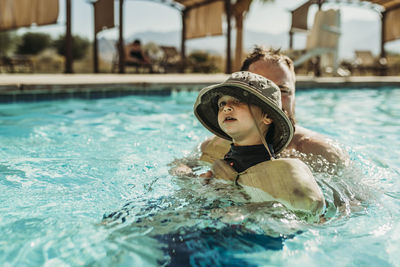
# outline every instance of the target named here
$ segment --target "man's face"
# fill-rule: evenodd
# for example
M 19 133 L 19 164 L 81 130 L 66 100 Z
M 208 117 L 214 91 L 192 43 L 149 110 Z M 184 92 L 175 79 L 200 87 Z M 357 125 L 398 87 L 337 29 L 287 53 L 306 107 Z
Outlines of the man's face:
M 295 78 L 288 66 L 283 63 L 279 62 L 279 63 L 268 61 L 264 59 L 260 59 L 249 66 L 249 71 L 263 76 L 272 81 L 280 88 L 281 92 L 282 108 L 287 111 L 289 116 L 294 118 L 295 112 Z

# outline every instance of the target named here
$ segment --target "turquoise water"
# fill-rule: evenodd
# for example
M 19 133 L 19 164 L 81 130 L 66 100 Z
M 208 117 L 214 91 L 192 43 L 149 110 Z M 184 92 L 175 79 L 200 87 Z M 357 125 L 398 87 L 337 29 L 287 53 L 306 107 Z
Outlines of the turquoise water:
M 400 156 L 399 147 L 400 89 L 382 89 L 376 90 L 314 90 L 297 93 L 297 117 L 300 125 L 331 137 L 340 142 L 350 155 L 352 162 L 350 166 L 337 172 L 314 172 L 315 176 L 322 188 L 328 204 L 326 223 L 319 223 L 289 211 L 277 203 L 249 204 L 246 195 L 234 186 L 215 181 L 205 185 L 201 179 L 172 177 L 168 172 L 171 161 L 185 157 L 196 157 L 197 145 L 210 134 L 195 120 L 191 109 L 197 93 L 174 93 L 168 97 L 135 96 L 122 98 L 93 100 L 74 100 L 0 105 L 0 266 L 147 266 L 170 265 L 215 266 L 219 265 L 240 266 L 329 266 L 400 266 Z M 195 172 L 202 173 L 208 167 L 198 167 Z

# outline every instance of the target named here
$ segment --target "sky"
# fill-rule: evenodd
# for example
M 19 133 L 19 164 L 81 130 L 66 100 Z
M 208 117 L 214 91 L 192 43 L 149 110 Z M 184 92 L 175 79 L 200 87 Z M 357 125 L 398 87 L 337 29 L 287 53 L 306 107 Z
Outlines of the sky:
M 181 16 L 177 10 L 167 5 L 148 0 L 125 0 L 124 23 L 124 36 L 126 39 L 131 38 L 134 34 L 147 31 L 164 32 L 181 31 Z M 260 0 L 254 0 L 244 22 L 244 31 L 249 30 L 262 33 L 278 34 L 279 33 L 288 33 L 291 22 L 291 16 L 290 11 L 303 4 L 306 0 L 276 0 L 264 3 Z M 93 40 L 93 6 L 90 0 L 71 0 L 72 4 L 72 33 Z M 379 14 L 365 4 L 343 4 L 341 5 L 325 3 L 323 7 L 324 9 L 340 7 L 341 13 L 341 22 L 344 26 L 347 21 L 357 20 L 358 21 L 373 21 L 379 30 L 380 25 L 380 19 Z M 66 21 L 65 17 L 65 0 L 60 0 L 60 6 L 58 23 L 53 25 L 27 28 L 19 30 L 20 33 L 27 31 L 45 32 L 50 34 L 54 37 L 64 34 Z M 102 31 L 98 34 L 98 38 L 117 39 L 119 34 L 117 24 L 115 28 Z M 384 45 L 386 49 L 398 51 L 400 46 L 400 40 Z M 309 25 L 312 25 L 312 21 L 317 10 L 316 5 L 312 5 L 309 11 Z M 115 0 L 115 22 L 118 24 L 119 2 Z M 373 40 L 375 53 L 378 53 L 379 41 L 380 35 L 377 40 Z M 295 48 L 298 48 L 298 43 L 295 35 Z M 362 28 L 361 31 L 366 29 Z
M 166 5 L 150 1 L 142 0 L 125 0 L 124 25 L 124 36 L 131 36 L 136 33 L 146 31 L 161 31 L 165 32 L 181 30 L 181 16 L 177 10 Z M 290 11 L 305 2 L 305 0 L 276 0 L 269 3 L 263 3 L 259 0 L 254 0 L 247 15 L 245 22 L 245 29 L 261 32 L 275 33 L 288 32 L 290 27 L 291 19 Z M 89 0 L 72 0 L 72 33 L 93 39 L 93 7 Z M 378 14 L 369 8 L 352 5 L 341 6 L 341 15 L 343 21 L 354 20 L 364 20 L 379 21 Z M 58 23 L 54 25 L 36 27 L 29 29 L 32 31 L 46 32 L 54 36 L 64 34 L 65 30 L 65 0 L 60 0 L 60 9 Z M 100 32 L 98 37 L 105 37 L 115 39 L 118 37 L 118 30 L 115 28 Z M 115 21 L 118 22 L 118 0 L 115 3 Z M 312 19 L 317 7 L 310 9 L 309 18 Z M 327 8 L 331 5 L 327 4 L 323 6 Z M 24 28 L 21 32 L 27 31 Z

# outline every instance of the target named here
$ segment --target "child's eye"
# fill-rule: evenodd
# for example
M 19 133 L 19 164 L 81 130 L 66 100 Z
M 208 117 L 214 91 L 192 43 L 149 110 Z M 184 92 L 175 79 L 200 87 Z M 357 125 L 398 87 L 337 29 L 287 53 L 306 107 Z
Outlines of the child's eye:
M 290 92 L 286 90 L 280 90 L 282 95 L 284 94 L 288 94 Z
M 289 88 L 285 87 L 281 86 L 283 87 L 280 87 L 281 95 L 290 95 L 292 94 L 292 90 Z
M 226 102 L 224 101 L 220 101 L 222 102 L 218 103 L 218 108 L 223 108 L 226 104 Z

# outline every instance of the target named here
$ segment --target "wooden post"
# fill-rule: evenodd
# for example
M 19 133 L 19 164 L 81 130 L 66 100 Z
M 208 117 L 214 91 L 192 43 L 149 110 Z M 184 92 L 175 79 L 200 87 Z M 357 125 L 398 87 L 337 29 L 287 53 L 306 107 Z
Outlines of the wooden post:
M 186 39 L 186 25 L 185 21 L 187 14 L 187 10 L 185 9 L 183 9 L 181 14 L 182 16 L 182 23 L 181 42 L 181 61 L 180 72 L 183 73 L 185 72 L 186 62 L 186 49 L 185 45 Z
M 318 10 L 321 10 L 323 2 L 323 0 L 318 0 Z
M 316 77 L 320 77 L 321 75 L 321 55 L 320 57 L 319 55 L 315 57 L 314 64 L 314 74 Z M 323 0 L 318 0 L 318 10 L 321 10 L 322 8 Z
M 382 76 L 386 76 L 388 68 L 387 67 L 387 62 L 386 58 L 385 45 L 386 33 L 385 31 L 387 26 L 386 23 L 386 17 L 387 11 L 385 11 L 381 13 L 381 39 L 380 50 L 379 69 L 379 75 Z
M 386 13 L 385 11 L 381 13 L 381 35 L 380 52 L 380 57 L 382 58 L 386 57 L 385 48 L 384 50 L 385 41 L 385 37 L 386 19 Z
M 294 34 L 290 29 L 289 34 L 289 49 L 292 50 L 293 48 L 293 34 Z
M 72 53 L 72 43 L 71 24 L 71 0 L 66 0 L 66 26 L 65 45 L 65 73 L 73 73 L 72 62 L 73 62 Z
M 119 0 L 119 39 L 118 43 L 119 57 L 119 73 L 125 73 L 125 58 L 124 47 L 123 28 L 123 8 L 124 0 Z
M 96 27 L 96 19 L 94 19 L 94 34 L 93 51 L 93 72 L 95 73 L 99 73 L 98 62 L 98 43 Z M 95 3 L 96 2 L 93 2 L 94 18 L 96 18 Z
M 230 74 L 232 71 L 231 52 L 231 1 L 229 0 L 225 0 L 225 8 L 227 20 L 227 42 L 226 61 L 226 69 L 225 73 Z

